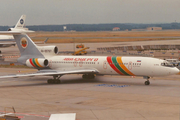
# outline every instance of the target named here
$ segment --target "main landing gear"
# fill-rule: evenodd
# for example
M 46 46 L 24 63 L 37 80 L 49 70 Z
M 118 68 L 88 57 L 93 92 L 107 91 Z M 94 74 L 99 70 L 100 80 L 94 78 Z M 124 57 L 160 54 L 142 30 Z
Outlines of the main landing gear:
M 146 80 L 144 84 L 146 85 L 150 85 L 150 80 L 149 82 L 150 77 L 147 76 L 142 78 L 147 79 L 147 82 Z
M 82 77 L 84 79 L 94 79 L 95 78 L 95 74 L 83 74 Z
M 52 77 L 55 79 L 48 79 L 47 82 L 49 84 L 60 84 L 62 82 L 59 80 L 62 75 L 57 75 Z

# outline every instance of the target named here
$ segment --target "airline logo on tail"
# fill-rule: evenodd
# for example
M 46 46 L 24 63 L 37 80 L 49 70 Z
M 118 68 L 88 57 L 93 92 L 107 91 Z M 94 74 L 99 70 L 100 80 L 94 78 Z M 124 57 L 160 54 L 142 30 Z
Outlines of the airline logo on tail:
M 24 20 L 22 18 L 20 21 L 20 24 L 23 24 L 24 22 Z
M 26 48 L 28 46 L 28 42 L 26 38 L 24 37 L 22 38 L 20 43 L 21 43 L 22 48 Z

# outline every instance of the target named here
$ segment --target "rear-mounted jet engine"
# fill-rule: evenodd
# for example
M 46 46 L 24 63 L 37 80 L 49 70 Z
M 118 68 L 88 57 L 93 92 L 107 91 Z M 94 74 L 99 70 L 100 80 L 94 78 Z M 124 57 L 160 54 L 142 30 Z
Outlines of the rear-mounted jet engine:
M 39 68 L 43 68 L 48 67 L 49 64 L 47 59 L 39 58 L 32 58 L 30 60 L 29 58 L 26 62 L 26 64 L 28 67 Z

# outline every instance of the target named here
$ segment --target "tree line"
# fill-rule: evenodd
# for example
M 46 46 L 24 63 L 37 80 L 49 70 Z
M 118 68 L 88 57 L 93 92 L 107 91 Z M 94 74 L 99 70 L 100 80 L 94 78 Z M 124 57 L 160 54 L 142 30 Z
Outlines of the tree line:
M 114 23 L 110 24 L 73 24 L 57 25 L 37 25 L 25 26 L 31 30 L 38 31 L 64 31 L 64 27 L 65 25 L 67 29 L 65 30 L 70 31 L 113 31 L 111 30 L 115 27 L 119 27 L 120 29 L 120 31 L 136 29 L 146 29 L 148 27 L 162 27 L 162 29 L 180 29 L 180 23 L 169 23 L 153 24 L 141 24 L 125 23 L 126 24 L 118 23 Z M 13 26 L 0 26 L 0 31 L 4 31 L 9 30 L 7 29 L 15 26 Z

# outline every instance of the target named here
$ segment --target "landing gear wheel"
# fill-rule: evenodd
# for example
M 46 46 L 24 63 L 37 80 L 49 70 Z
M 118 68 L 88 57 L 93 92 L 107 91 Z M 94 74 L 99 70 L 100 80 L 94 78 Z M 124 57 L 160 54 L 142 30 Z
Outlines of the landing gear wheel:
M 82 78 L 85 79 L 86 79 L 86 75 L 82 75 Z
M 62 82 L 59 80 L 54 80 L 55 84 L 60 84 Z
M 58 75 L 60 76 L 53 76 L 54 79 L 48 79 L 47 82 L 49 84 L 60 84 L 62 82 L 58 79 L 63 75 Z
M 60 84 L 62 82 L 60 80 L 52 79 L 48 79 L 47 82 L 49 84 Z
M 82 77 L 84 79 L 94 79 L 95 77 L 95 75 L 93 74 L 83 74 Z
M 146 82 L 145 80 L 145 85 L 150 85 L 150 81 L 148 79 Z
M 89 75 L 87 74 L 85 74 L 83 75 L 82 76 L 83 79 L 88 79 L 89 77 Z
M 148 76 L 143 76 L 144 80 L 145 78 L 146 80 L 144 84 L 146 85 L 150 85 L 150 80 L 149 82 L 150 77 Z
M 93 73 L 91 76 L 90 74 L 90 79 L 94 79 L 95 77 L 95 75 Z
M 49 79 L 47 81 L 48 84 L 51 84 L 51 81 L 53 80 Z

